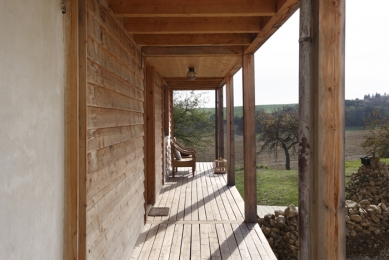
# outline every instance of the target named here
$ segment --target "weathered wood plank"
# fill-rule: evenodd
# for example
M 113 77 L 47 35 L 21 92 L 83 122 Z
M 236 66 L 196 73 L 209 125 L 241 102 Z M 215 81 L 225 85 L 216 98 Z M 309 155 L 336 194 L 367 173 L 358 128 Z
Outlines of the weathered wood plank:
M 244 190 L 245 212 L 245 222 L 257 223 L 257 200 L 256 177 L 256 145 L 255 122 L 255 85 L 254 62 L 254 55 L 243 55 L 243 99 L 244 131 L 243 135 L 244 141 Z
M 88 82 L 105 88 L 118 93 L 135 99 L 140 101 L 144 101 L 144 94 L 143 92 L 144 88 L 142 79 L 134 74 L 128 74 L 126 79 L 121 78 L 120 76 L 113 73 L 97 63 L 92 60 L 88 60 Z
M 127 66 L 130 70 L 136 74 L 141 77 L 142 71 L 139 64 L 139 56 L 135 59 L 130 53 L 130 49 L 124 47 L 118 42 L 116 37 L 109 33 L 101 24 L 97 22 L 91 14 L 88 14 L 88 37 L 92 38 L 94 42 L 98 42 L 104 48 L 113 55 L 119 60 Z
M 108 108 L 124 110 L 135 112 L 143 113 L 143 102 L 125 96 L 100 87 L 94 85 L 88 84 L 87 89 L 87 105 L 90 106 L 104 108 Z
M 142 250 L 144 243 L 145 242 L 149 231 L 151 227 L 151 224 L 145 224 L 143 228 L 142 232 L 137 240 L 133 252 L 132 250 L 131 258 L 132 260 L 139 259 L 140 254 Z
M 144 130 L 142 125 L 132 125 L 134 126 L 115 127 L 95 129 L 88 129 L 88 152 L 110 146 L 133 139 L 144 136 Z
M 140 51 L 135 42 L 134 43 L 132 38 L 120 24 L 119 22 L 115 21 L 114 16 L 109 14 L 102 5 L 95 0 L 87 0 L 88 4 L 88 14 L 93 15 L 95 19 L 99 22 L 101 26 L 105 28 L 105 31 L 109 33 L 117 40 L 119 44 L 129 52 L 133 58 L 133 59 L 138 60 L 140 69 L 141 71 Z
M 123 110 L 111 109 L 91 107 L 88 107 L 88 129 L 104 128 L 121 126 L 136 125 L 143 125 L 143 113 L 129 111 Z
M 135 151 L 139 148 L 143 148 L 143 138 L 139 137 L 134 139 L 108 147 L 103 148 L 95 151 L 90 152 L 87 154 L 88 158 L 88 168 L 90 174 L 106 167 L 110 164 L 122 158 Z

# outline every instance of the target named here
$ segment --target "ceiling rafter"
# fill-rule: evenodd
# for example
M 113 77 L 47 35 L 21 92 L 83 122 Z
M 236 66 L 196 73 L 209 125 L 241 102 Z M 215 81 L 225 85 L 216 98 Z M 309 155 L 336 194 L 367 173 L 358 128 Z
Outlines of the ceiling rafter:
M 263 17 L 192 17 L 186 18 L 180 17 L 158 18 L 154 17 L 150 18 L 145 18 L 124 18 L 124 25 L 128 32 L 134 34 L 188 34 L 211 33 L 259 33 L 262 28 Z
M 221 34 L 222 33 L 218 34 L 138 34 L 134 35 L 134 39 L 139 46 L 204 46 L 210 46 L 221 45 L 225 46 L 230 45 L 235 45 L 233 46 L 241 45 L 245 46 L 250 45 L 256 34 L 243 33 L 235 34 L 225 33 Z
M 214 47 L 216 46 L 206 47 L 201 47 L 195 46 L 191 47 L 185 46 L 187 47 L 178 46 L 180 47 L 142 47 L 142 51 L 145 56 L 203 56 L 207 55 L 211 56 L 220 55 L 242 55 L 244 52 L 244 48 L 241 46 L 222 46 Z
M 274 0 L 269 0 L 267 1 L 253 1 L 246 3 L 243 1 L 233 1 L 233 3 L 213 3 L 211 0 L 206 3 L 197 3 L 194 1 L 190 2 L 180 1 L 173 1 L 175 4 L 136 4 L 132 3 L 110 4 L 110 8 L 119 16 L 126 17 L 233 17 L 240 16 L 238 17 L 253 16 L 271 16 L 275 14 L 277 6 Z

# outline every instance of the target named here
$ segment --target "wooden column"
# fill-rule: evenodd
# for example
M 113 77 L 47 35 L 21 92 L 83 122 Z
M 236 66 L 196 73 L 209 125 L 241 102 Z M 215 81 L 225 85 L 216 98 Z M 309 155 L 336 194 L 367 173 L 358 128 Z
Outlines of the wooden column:
M 224 118 L 223 99 L 223 88 L 218 88 L 217 90 L 218 114 L 217 118 L 218 130 L 218 144 L 219 142 L 218 150 L 219 148 L 218 155 L 219 157 L 223 157 L 224 159 Z
M 79 25 L 78 29 L 79 35 L 79 46 L 78 50 L 79 54 L 79 124 L 79 216 L 79 242 L 78 255 L 80 260 L 86 259 L 87 253 L 86 233 L 87 219 L 86 215 L 87 199 L 87 193 L 86 188 L 88 167 L 87 162 L 87 88 L 87 12 L 87 7 L 86 0 L 79 0 Z
M 257 201 L 256 178 L 256 161 L 255 118 L 255 86 L 254 63 L 254 54 L 245 54 L 243 57 L 243 99 L 243 121 L 244 129 L 243 133 L 244 145 L 244 191 L 245 213 L 245 221 L 251 223 L 257 223 Z
M 146 97 L 146 111 L 145 111 L 147 119 L 146 126 L 147 131 L 145 137 L 147 148 L 147 178 L 147 199 L 146 197 L 147 204 L 155 204 L 156 196 L 155 156 L 155 71 L 154 67 L 150 66 L 146 66 L 146 91 L 145 89 Z
M 218 92 L 216 88 L 215 90 L 215 159 L 218 159 L 219 157 L 219 134 L 218 126 L 219 128 L 218 121 Z
M 226 141 L 227 139 L 227 166 L 228 170 L 227 177 L 227 186 L 235 186 L 235 155 L 234 132 L 234 98 L 233 77 L 226 77 L 226 114 L 227 114 L 226 118 L 227 136 Z
M 320 0 L 301 0 L 300 5 L 300 86 L 299 167 L 299 259 L 345 259 L 345 205 L 344 152 L 344 73 L 345 65 L 344 60 L 345 36 L 344 32 L 345 20 L 345 0 L 326 1 Z

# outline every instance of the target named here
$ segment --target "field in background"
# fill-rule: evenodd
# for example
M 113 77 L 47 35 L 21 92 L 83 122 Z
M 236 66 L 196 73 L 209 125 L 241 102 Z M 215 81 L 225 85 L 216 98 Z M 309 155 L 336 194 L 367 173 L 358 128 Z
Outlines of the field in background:
M 274 104 L 272 105 L 256 105 L 256 111 L 260 111 L 262 109 L 269 113 L 273 110 L 280 107 L 285 106 L 295 106 L 298 104 Z M 241 118 L 243 114 L 243 107 L 241 106 L 238 106 L 234 107 L 234 117 L 236 117 Z M 205 108 L 203 109 L 212 114 L 215 114 L 215 108 Z M 226 119 L 226 108 L 224 108 L 224 119 Z
M 366 156 L 364 149 L 359 145 L 363 142 L 364 136 L 369 132 L 366 130 L 356 131 L 345 131 L 345 161 L 353 161 L 359 159 L 360 156 Z M 262 153 L 257 155 L 257 164 L 265 165 L 273 169 L 284 170 L 285 168 L 285 157 L 283 151 L 279 149 L 278 154 L 278 158 L 275 157 L 274 153 Z M 239 135 L 235 135 L 235 154 L 236 166 L 243 166 L 243 136 Z M 213 161 L 215 158 L 215 143 L 210 142 L 204 153 L 199 153 L 196 155 L 197 161 L 202 162 Z M 291 168 L 297 170 L 297 154 L 291 155 Z

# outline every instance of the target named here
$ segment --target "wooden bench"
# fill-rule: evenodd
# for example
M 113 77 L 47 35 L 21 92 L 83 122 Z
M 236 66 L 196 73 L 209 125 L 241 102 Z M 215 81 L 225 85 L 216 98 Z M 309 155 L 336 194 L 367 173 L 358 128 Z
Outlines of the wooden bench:
M 196 168 L 196 151 L 192 148 L 186 148 L 179 144 L 173 140 L 171 140 L 171 151 L 172 165 L 172 169 L 173 177 L 175 177 L 175 171 L 176 173 L 178 167 L 191 167 L 192 169 L 193 176 L 194 176 Z

